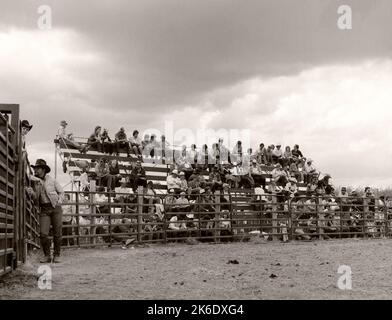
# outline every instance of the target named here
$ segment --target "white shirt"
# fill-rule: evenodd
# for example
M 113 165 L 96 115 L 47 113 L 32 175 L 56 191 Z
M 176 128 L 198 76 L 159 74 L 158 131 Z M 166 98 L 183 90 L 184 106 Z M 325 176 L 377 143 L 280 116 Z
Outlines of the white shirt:
M 169 175 L 167 178 L 167 188 L 168 190 L 172 189 L 181 188 L 181 182 L 180 178 L 176 177 L 175 179 L 173 175 Z

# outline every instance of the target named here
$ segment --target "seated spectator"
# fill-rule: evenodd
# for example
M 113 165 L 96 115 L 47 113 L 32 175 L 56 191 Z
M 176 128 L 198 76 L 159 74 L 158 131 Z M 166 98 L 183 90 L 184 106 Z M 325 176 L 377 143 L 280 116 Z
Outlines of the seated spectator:
M 275 147 L 274 145 L 270 145 L 270 147 L 269 145 L 266 151 L 266 157 L 267 163 L 265 164 L 270 165 L 273 163 L 273 158 L 272 158 Z
M 179 175 L 180 181 L 180 188 L 181 192 L 187 192 L 188 190 L 188 186 L 186 178 L 185 173 L 184 171 L 181 171 Z
M 130 179 L 131 185 L 134 192 L 136 192 L 136 191 L 139 185 L 140 186 L 146 187 L 147 185 L 147 180 L 145 171 L 141 164 L 141 162 L 139 159 L 136 163 L 136 166 L 132 169 Z
M 194 170 L 196 167 L 196 166 L 198 158 L 198 153 L 196 149 L 196 145 L 194 144 L 192 144 L 190 149 L 187 153 L 187 161 L 191 166 Z
M 142 153 L 145 157 L 149 156 L 151 151 L 150 146 L 150 135 L 147 134 L 146 133 L 142 142 Z
M 215 191 L 220 190 L 222 190 L 223 186 L 223 181 L 222 183 L 221 175 L 219 171 L 219 165 L 215 165 L 211 172 L 209 176 L 209 181 L 211 188 L 212 193 L 215 193 Z
M 304 177 L 306 182 L 309 183 L 313 175 L 316 174 L 318 175 L 318 173 L 316 169 L 313 164 L 313 160 L 312 159 L 308 159 L 307 158 L 306 163 L 304 166 Z
M 212 195 L 209 189 L 207 187 L 206 189 L 201 191 L 200 194 L 200 198 L 199 202 L 198 211 L 203 212 L 215 212 L 214 203 L 213 198 L 212 200 Z M 203 217 L 203 219 L 208 218 L 208 219 L 212 219 L 215 217 L 208 215 L 207 215 Z
M 181 190 L 181 180 L 178 176 L 178 172 L 175 168 L 170 175 L 169 174 L 166 180 L 167 182 L 167 188 L 169 189 L 173 189 L 175 193 L 179 193 Z
M 259 149 L 256 154 L 256 159 L 258 164 L 260 165 L 267 164 L 267 150 L 262 142 L 259 146 Z
M 232 176 L 234 176 L 234 178 L 236 182 L 236 188 L 253 188 L 254 186 L 254 181 L 250 174 L 249 170 L 249 166 L 244 165 L 240 164 L 233 167 Z
M 242 162 L 243 152 L 242 143 L 241 141 L 237 141 L 236 145 L 235 145 L 231 154 L 230 153 L 230 157 L 231 163 L 235 162 L 238 163 Z
M 187 156 L 186 155 L 186 146 L 183 146 L 183 149 L 181 153 L 177 152 L 175 153 L 175 157 L 176 167 L 178 171 L 183 171 L 185 175 L 185 179 L 188 180 L 191 175 L 192 175 L 193 171 L 191 164 L 188 160 Z
M 364 196 L 364 203 L 366 211 L 369 211 L 373 213 L 375 212 L 375 197 L 370 187 L 366 187 L 365 189 Z
M 111 182 L 110 183 L 110 189 L 107 191 L 114 191 L 116 187 L 117 187 L 120 185 L 119 183 L 122 177 L 120 174 L 118 161 L 114 159 L 110 161 L 109 166 L 109 170 Z
M 205 143 L 202 147 L 202 149 L 198 155 L 197 163 L 199 168 L 203 170 L 207 170 L 208 169 L 209 159 L 209 154 L 208 147 Z
M 256 183 L 255 186 L 254 193 L 254 197 L 252 198 L 252 202 L 253 206 L 252 206 L 254 211 L 264 211 L 264 205 L 266 202 L 266 198 L 265 194 L 266 194 L 264 189 L 261 185 Z
M 190 211 L 190 205 L 189 201 L 186 197 L 186 194 L 183 190 L 181 193 L 180 191 L 180 196 L 179 198 L 175 200 L 175 202 L 173 210 L 177 212 L 185 212 Z M 184 218 L 186 217 L 181 217 Z M 180 219 L 183 220 L 185 219 Z
M 89 137 L 86 145 L 81 152 L 84 153 L 86 153 L 89 149 L 94 148 L 96 148 L 98 152 L 102 152 L 102 145 L 100 141 L 101 127 L 102 126 L 96 126 L 93 133 Z
M 281 149 L 281 144 L 277 144 L 275 149 L 272 152 L 272 163 L 274 164 L 279 163 L 283 165 L 282 161 L 283 157 L 283 151 Z
M 272 180 L 273 182 L 276 186 L 284 188 L 288 182 L 288 177 L 286 173 L 283 169 L 281 164 L 277 164 L 275 168 L 273 169 L 272 174 Z
M 293 160 L 293 158 L 291 150 L 289 146 L 286 146 L 285 150 L 283 154 L 282 163 L 283 166 L 286 166 L 291 164 Z
M 100 136 L 101 143 L 102 145 L 102 149 L 104 153 L 109 154 L 111 155 L 113 152 L 113 144 L 111 139 L 109 136 L 107 128 L 106 130 L 105 128 Z
M 60 126 L 58 130 L 58 136 L 60 140 L 60 142 L 62 142 L 68 147 L 74 148 L 80 151 L 80 152 L 84 152 L 85 148 L 86 147 L 82 144 L 75 142 L 73 138 L 73 134 L 72 133 L 68 134 L 66 132 L 66 128 L 68 124 L 65 120 L 63 120 L 60 122 Z
M 195 169 L 193 174 L 190 177 L 188 181 L 188 195 L 197 194 L 199 194 L 204 187 L 205 187 L 205 183 L 204 176 L 203 178 L 200 174 L 200 170 L 199 169 Z
M 119 156 L 120 152 L 120 148 L 124 147 L 126 149 L 127 157 L 130 157 L 130 151 L 131 153 L 130 145 L 127 138 L 124 127 L 121 127 L 119 131 L 115 134 L 115 139 L 114 146 L 117 156 Z
M 174 189 L 169 189 L 168 194 L 165 198 L 164 203 L 165 212 L 173 212 L 176 201 L 175 193 Z
M 151 181 L 149 181 L 144 191 L 144 203 L 148 205 L 148 213 L 150 214 L 154 213 L 154 208 L 156 193 L 153 186 L 153 182 Z M 145 211 L 144 209 L 143 212 Z
M 331 195 L 333 193 L 334 189 L 332 185 L 330 183 L 331 176 L 328 174 L 326 174 L 322 179 L 318 181 L 318 185 L 324 189 L 324 190 L 327 195 Z
M 299 145 L 297 144 L 295 145 L 294 146 L 294 147 L 292 151 L 292 156 L 294 160 L 301 160 L 303 158 L 303 154 L 302 153 L 299 149 Z
M 307 185 L 307 193 L 313 194 L 314 193 L 315 193 L 318 186 L 318 174 L 317 176 L 314 172 L 311 176 L 310 174 L 310 180 L 308 184 Z
M 140 158 L 142 158 L 142 142 L 138 135 L 139 135 L 139 131 L 138 130 L 134 130 L 132 136 L 129 140 L 130 146 L 134 153 L 136 155 Z
M 230 166 L 228 167 L 223 169 L 224 173 L 224 182 L 228 184 L 230 188 L 238 188 L 239 186 L 240 180 L 241 180 L 237 173 L 238 172 L 237 163 L 235 162 Z
M 226 164 L 230 163 L 230 154 L 228 149 L 224 146 L 223 142 L 224 142 L 223 138 L 219 138 L 218 142 L 219 158 L 219 164 Z
M 256 159 L 253 159 L 252 161 L 252 165 L 250 168 L 250 172 L 252 179 L 253 177 L 254 183 L 257 185 L 261 185 L 264 189 L 266 186 L 266 180 L 264 176 L 263 177 L 263 172 L 261 169 L 260 165 L 258 164 Z
M 131 188 L 130 189 L 127 185 L 126 179 L 122 178 L 120 182 L 120 187 L 115 188 L 116 196 L 114 201 L 120 203 L 130 203 L 132 198 L 133 197 L 130 196 L 134 194 Z M 126 206 L 124 204 L 122 207 L 124 213 L 126 210 L 125 211 Z
M 298 193 L 297 180 L 293 177 L 291 177 L 287 180 L 289 181 L 286 185 L 284 190 L 285 190 L 286 195 L 290 198 L 292 198 L 298 195 Z
M 212 143 L 212 148 L 211 150 L 209 163 L 210 173 L 215 165 L 220 163 L 220 156 L 219 149 L 219 145 L 218 143 L 214 143 L 213 145 Z
M 158 145 L 159 151 L 159 155 L 163 160 L 166 159 L 166 158 L 168 155 L 170 159 L 171 152 L 170 148 L 169 150 L 170 145 L 166 140 L 166 139 L 165 135 L 162 135 L 161 138 L 160 144 Z
M 133 222 L 131 219 L 130 219 L 125 218 L 121 219 L 121 224 L 115 225 L 111 231 L 113 240 L 119 242 L 123 243 L 122 244 L 121 248 L 123 249 L 127 249 L 128 248 L 130 244 L 134 243 L 136 240 L 136 236 L 133 235 L 133 230 L 132 226 Z
M 157 140 L 156 141 L 156 136 L 155 134 L 151 134 L 150 139 L 149 146 L 150 152 L 149 154 L 151 157 L 152 158 L 160 156 L 160 155 L 157 151 L 159 148 L 159 144 Z
M 103 158 L 101 158 L 96 165 L 95 169 L 95 173 L 97 178 L 97 185 L 100 186 L 104 187 L 106 186 L 108 190 L 111 190 L 112 177 L 111 179 L 110 174 L 109 167 L 107 159 Z
M 296 162 L 294 161 L 290 164 L 289 171 L 290 175 L 295 177 L 299 183 L 304 181 L 304 176 L 302 170 L 299 170 L 299 169 Z

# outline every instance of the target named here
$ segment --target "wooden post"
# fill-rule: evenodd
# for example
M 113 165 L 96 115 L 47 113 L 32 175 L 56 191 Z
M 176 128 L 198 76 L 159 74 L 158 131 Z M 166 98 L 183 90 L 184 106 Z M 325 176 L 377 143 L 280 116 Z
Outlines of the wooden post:
M 366 199 L 363 199 L 363 206 L 362 204 L 363 212 L 362 210 L 363 216 L 362 218 L 363 222 L 363 229 L 362 227 L 363 233 L 363 237 L 367 239 L 368 238 L 366 222 L 367 222 L 366 215 L 368 211 L 369 206 L 366 205 Z
M 215 193 L 215 204 L 216 202 L 215 209 L 215 214 L 214 233 L 214 241 L 216 242 L 220 242 L 220 213 L 221 209 L 220 200 L 220 193 L 221 192 L 217 191 Z
M 76 217 L 76 221 L 77 229 L 76 227 L 77 242 L 77 246 L 80 247 L 80 233 L 79 229 L 80 221 L 79 202 L 79 191 L 80 190 L 76 191 L 76 197 L 75 201 L 76 203 L 75 209 Z
M 109 247 L 113 246 L 112 245 L 112 224 L 111 217 L 112 213 L 111 200 L 111 193 L 109 190 L 108 195 L 108 203 L 109 203 L 108 207 L 109 211 L 108 221 L 109 227 L 108 225 L 109 241 Z
M 163 219 L 163 230 L 164 244 L 167 244 L 167 226 L 168 228 L 167 219 L 166 213 L 164 210 Z M 165 199 L 163 201 L 162 199 L 163 206 L 166 202 L 166 199 Z
M 142 217 L 143 213 L 143 188 L 142 186 L 138 186 L 138 208 L 137 225 L 138 229 L 137 238 L 139 243 L 143 242 L 142 241 L 142 225 L 143 221 Z
M 96 205 L 94 204 L 96 188 L 96 182 L 95 180 L 91 180 L 90 183 L 90 192 L 89 198 L 91 211 L 90 228 L 90 236 L 93 235 L 93 237 L 90 237 L 90 243 L 92 244 L 96 244 L 95 233 L 96 226 L 95 228 L 96 218 L 95 216 L 96 212 Z
M 324 230 L 320 227 L 319 210 L 320 197 L 317 197 L 316 200 L 316 226 L 317 224 L 316 232 L 318 233 L 320 241 L 321 240 L 323 239 L 323 235 L 322 234 Z
M 277 198 L 276 194 L 272 196 L 272 204 L 273 202 L 272 209 L 272 237 L 273 241 L 277 241 L 278 240 L 277 231 L 277 216 L 278 218 L 277 210 L 278 206 L 277 205 Z
M 288 226 L 290 229 L 290 239 L 291 241 L 294 240 L 294 229 L 295 227 L 293 222 L 292 207 L 292 203 L 294 198 L 288 200 Z
M 384 232 L 384 237 L 386 237 L 387 238 L 389 233 L 388 218 L 388 208 L 386 200 L 384 200 L 384 210 L 383 208 L 384 214 L 384 221 L 385 225 Z

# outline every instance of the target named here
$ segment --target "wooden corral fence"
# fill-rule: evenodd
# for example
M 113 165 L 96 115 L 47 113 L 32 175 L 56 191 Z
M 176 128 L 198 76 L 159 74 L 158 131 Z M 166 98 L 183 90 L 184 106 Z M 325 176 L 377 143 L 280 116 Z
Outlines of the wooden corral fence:
M 285 241 L 355 237 L 372 238 L 389 237 L 391 225 L 391 205 L 378 199 L 372 199 L 353 197 L 340 198 L 299 196 L 292 198 L 286 198 L 280 194 L 268 194 L 258 197 L 250 190 L 231 190 L 225 194 L 191 194 L 189 207 L 172 204 L 171 194 L 148 196 L 140 186 L 136 194 L 95 192 L 69 192 L 69 201 L 63 205 L 64 217 L 70 222 L 63 226 L 63 246 L 89 247 L 123 245 L 128 242 L 133 244 L 154 243 L 165 243 L 175 241 L 223 242 L 232 241 L 247 241 L 253 237 L 261 237 L 266 240 Z
M 25 262 L 29 250 L 33 248 L 39 248 L 39 225 L 38 212 L 32 201 L 25 191 L 25 187 L 30 185 L 29 178 L 31 171 L 27 155 L 22 146 L 21 129 L 19 115 L 19 105 L 10 105 L 0 104 L 0 276 L 11 271 L 18 266 L 19 263 Z

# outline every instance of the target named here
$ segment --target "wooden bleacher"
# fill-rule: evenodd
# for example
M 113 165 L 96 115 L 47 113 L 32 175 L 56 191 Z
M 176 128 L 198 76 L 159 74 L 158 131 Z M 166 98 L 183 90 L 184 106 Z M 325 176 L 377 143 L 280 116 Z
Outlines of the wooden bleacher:
M 125 177 L 129 176 L 132 170 L 132 166 L 139 158 L 133 154 L 128 158 L 125 149 L 121 150 L 119 156 L 103 154 L 92 148 L 85 154 L 81 154 L 78 150 L 65 145 L 57 139 L 53 140 L 56 145 L 60 154 L 69 159 L 68 172 L 76 181 L 80 175 L 82 170 L 78 167 L 76 162 L 80 160 L 86 160 L 90 162 L 95 161 L 95 164 L 100 158 L 104 157 L 109 160 L 116 159 L 119 163 L 120 174 Z M 147 181 L 152 181 L 157 192 L 161 194 L 167 194 L 167 189 L 166 180 L 170 170 L 170 165 L 165 163 L 158 158 L 153 159 L 149 157 L 143 157 L 143 161 L 142 165 L 146 172 Z M 236 194 L 235 201 L 244 204 L 254 190 L 239 189 L 234 193 Z M 274 167 L 265 165 L 260 167 L 264 173 L 263 175 L 266 179 L 266 187 L 271 183 L 271 172 Z M 300 193 L 306 191 L 306 186 L 303 182 L 298 185 Z M 207 181 L 208 181 L 209 176 L 207 171 L 202 173 Z M 88 172 L 89 173 L 94 173 L 94 164 Z

